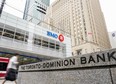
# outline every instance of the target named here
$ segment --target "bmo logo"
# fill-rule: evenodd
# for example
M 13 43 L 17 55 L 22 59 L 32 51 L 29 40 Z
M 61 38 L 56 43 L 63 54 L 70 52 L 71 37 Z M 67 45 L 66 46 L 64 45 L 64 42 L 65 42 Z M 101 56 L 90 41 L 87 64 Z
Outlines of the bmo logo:
M 58 38 L 62 43 L 64 41 L 64 37 L 61 33 Z
M 49 36 L 56 39 L 59 39 L 60 42 L 63 42 L 64 40 L 64 36 L 61 34 L 57 35 L 56 33 L 53 33 L 49 31 L 47 31 L 47 36 Z

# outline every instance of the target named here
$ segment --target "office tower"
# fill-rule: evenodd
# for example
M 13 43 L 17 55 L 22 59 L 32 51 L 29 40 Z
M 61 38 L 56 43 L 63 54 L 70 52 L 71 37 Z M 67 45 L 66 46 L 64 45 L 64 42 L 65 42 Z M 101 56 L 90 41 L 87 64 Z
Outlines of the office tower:
M 36 24 L 40 24 L 40 22 L 44 20 L 44 17 L 46 13 L 47 7 L 49 6 L 50 0 L 26 0 L 25 8 L 24 12 L 23 19 L 30 21 Z
M 110 48 L 110 44 L 106 27 L 103 14 L 101 10 L 99 0 L 56 0 L 51 6 L 48 11 L 47 18 L 45 21 L 46 21 L 50 24 L 55 26 L 58 28 L 54 28 L 50 27 L 53 30 L 64 34 L 68 36 L 71 35 L 72 43 L 72 53 L 73 55 L 77 55 L 89 53 L 98 51 L 108 49 Z M 48 17 L 49 15 L 49 19 Z

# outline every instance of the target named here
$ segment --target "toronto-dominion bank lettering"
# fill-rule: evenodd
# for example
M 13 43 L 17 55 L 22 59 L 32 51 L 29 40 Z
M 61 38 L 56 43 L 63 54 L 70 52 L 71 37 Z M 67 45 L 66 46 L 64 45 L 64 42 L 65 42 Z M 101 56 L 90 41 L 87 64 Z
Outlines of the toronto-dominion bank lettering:
M 111 60 L 116 61 L 116 51 L 112 51 L 114 52 L 109 52 L 105 53 L 97 54 L 94 56 L 90 55 L 89 57 L 80 57 L 80 60 L 81 64 L 88 64 L 93 63 L 106 62 L 110 62 Z
M 81 66 L 93 63 L 97 63 L 95 64 L 106 62 L 116 61 L 116 51 L 113 51 L 109 52 L 95 54 L 90 54 L 86 56 L 87 55 L 83 55 L 80 57 L 76 56 L 78 57 L 67 58 L 65 59 L 55 60 L 43 62 L 34 63 L 34 64 L 23 65 L 20 67 L 21 71 L 30 70 L 40 70 L 51 69 L 55 69 L 65 67 L 66 68 L 67 66 L 67 68 L 71 66 L 75 67 L 79 67 L 79 64 Z
M 75 65 L 75 59 L 74 58 L 72 59 L 60 60 L 51 62 L 51 61 L 43 63 L 38 63 L 29 65 L 21 66 L 21 69 L 24 70 L 37 69 L 41 69 L 42 67 L 42 69 L 46 68 L 50 68 L 61 67 L 68 66 Z

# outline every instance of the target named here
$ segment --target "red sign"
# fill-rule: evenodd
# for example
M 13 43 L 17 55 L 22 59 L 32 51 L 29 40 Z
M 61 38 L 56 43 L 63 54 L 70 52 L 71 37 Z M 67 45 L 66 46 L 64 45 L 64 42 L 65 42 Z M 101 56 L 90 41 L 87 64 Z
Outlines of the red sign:
M 58 38 L 60 41 L 61 42 L 65 41 L 64 40 L 64 37 L 61 33 Z

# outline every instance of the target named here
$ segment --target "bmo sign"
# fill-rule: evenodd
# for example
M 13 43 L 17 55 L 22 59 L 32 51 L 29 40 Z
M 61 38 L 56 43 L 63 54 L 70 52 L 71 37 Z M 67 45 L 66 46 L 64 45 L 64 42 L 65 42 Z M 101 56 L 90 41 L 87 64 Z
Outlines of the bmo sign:
M 63 42 L 64 40 L 64 36 L 61 34 L 58 35 L 58 34 L 50 32 L 51 31 L 47 31 L 47 36 L 57 39 L 59 39 L 60 42 Z

